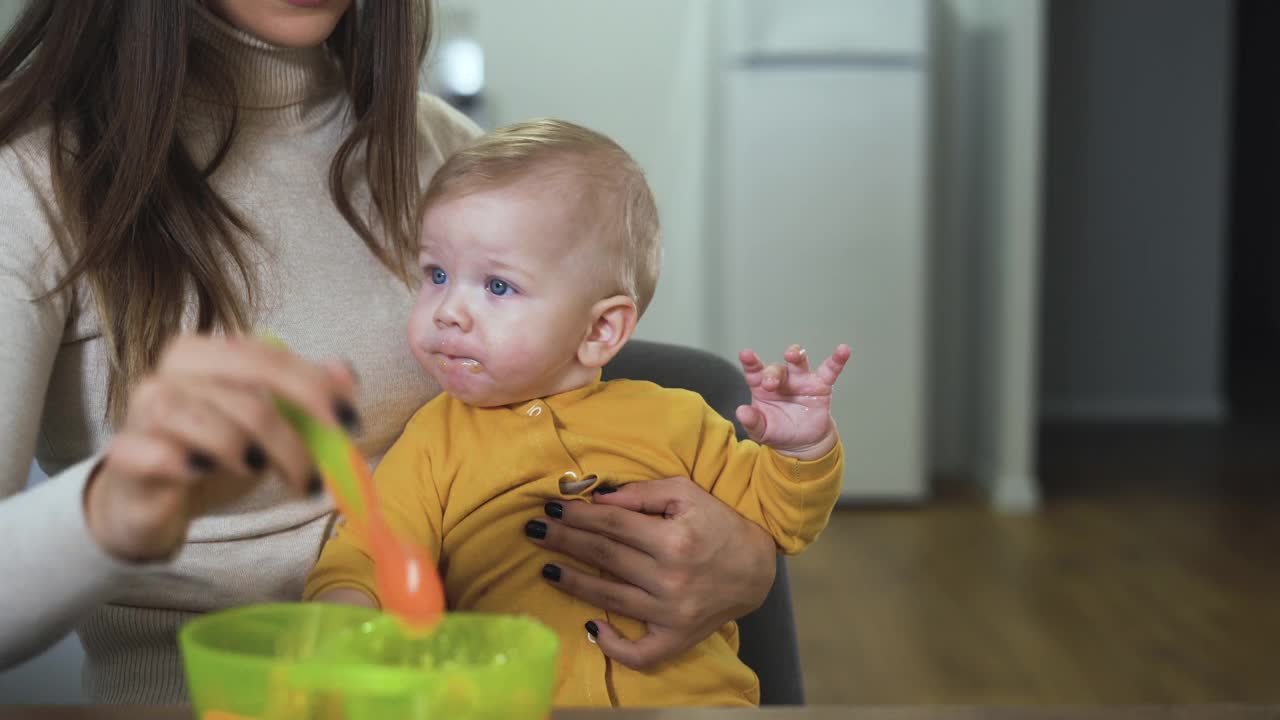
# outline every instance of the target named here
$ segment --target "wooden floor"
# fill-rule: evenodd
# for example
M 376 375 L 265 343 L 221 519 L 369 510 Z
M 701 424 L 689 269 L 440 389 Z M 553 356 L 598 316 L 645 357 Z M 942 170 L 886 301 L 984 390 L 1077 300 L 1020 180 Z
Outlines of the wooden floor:
M 1048 500 L 1040 513 L 1022 516 L 1000 515 L 969 501 L 945 501 L 924 508 L 839 510 L 821 541 L 790 563 L 809 703 L 902 704 L 1280 702 L 1280 452 L 1280 434 L 1251 430 L 1226 437 L 1200 428 L 1098 430 L 1053 429 L 1044 434 L 1041 472 Z

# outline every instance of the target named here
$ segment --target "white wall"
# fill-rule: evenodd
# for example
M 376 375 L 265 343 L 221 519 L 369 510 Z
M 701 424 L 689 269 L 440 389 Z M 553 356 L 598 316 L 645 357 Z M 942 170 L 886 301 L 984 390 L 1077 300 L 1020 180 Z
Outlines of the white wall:
M 16 18 L 24 4 L 23 0 L 0 0 L 0 33 L 6 32 L 11 24 Z
M 851 343 L 855 357 L 831 404 L 847 448 L 842 497 L 847 502 L 917 502 L 927 497 L 925 426 L 927 311 L 928 199 L 929 57 L 927 0 L 758 0 L 753 3 L 724 1 L 723 102 L 714 123 L 719 142 L 717 228 L 708 239 L 721 248 L 714 266 L 724 278 L 717 349 L 728 358 L 751 346 L 776 357 L 778 350 L 797 341 L 824 355 L 841 342 Z
M 933 299 L 931 437 L 935 470 L 947 475 L 974 476 L 1000 506 L 1029 509 L 1038 501 L 1034 473 L 1039 275 L 1041 159 L 1045 14 L 1043 0 L 938 0 L 935 4 L 936 84 L 935 89 Z
M 1048 142 L 1051 163 L 1048 177 L 1042 391 L 1046 416 L 1081 419 L 1219 419 L 1222 415 L 1223 288 L 1231 46 L 1231 3 L 1199 0 L 1076 0 L 1053 4 L 1052 82 Z
M 932 197 L 931 340 L 929 432 L 934 471 L 946 476 L 969 476 L 973 473 L 976 454 L 977 350 L 976 277 L 981 264 L 975 247 L 984 233 L 977 207 L 989 182 L 983 182 L 984 129 L 984 98 L 992 80 L 984 79 L 988 63 L 983 62 L 984 38 L 988 35 L 987 0 L 939 0 L 934 3 L 933 32 L 934 56 Z

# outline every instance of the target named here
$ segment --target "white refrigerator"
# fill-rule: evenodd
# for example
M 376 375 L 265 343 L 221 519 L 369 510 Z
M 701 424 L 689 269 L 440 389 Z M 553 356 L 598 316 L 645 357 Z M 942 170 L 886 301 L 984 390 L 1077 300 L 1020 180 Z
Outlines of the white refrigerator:
M 713 136 L 713 246 L 710 264 L 719 296 L 712 325 L 718 350 L 731 359 L 744 346 L 777 360 L 788 343 L 803 342 L 816 363 L 842 341 L 851 344 L 854 358 L 838 384 L 832 409 L 846 446 L 845 500 L 860 502 L 911 502 L 925 497 L 927 463 L 924 410 L 926 401 L 928 77 L 929 18 L 927 0 L 728 0 L 722 2 L 717 76 L 719 92 Z

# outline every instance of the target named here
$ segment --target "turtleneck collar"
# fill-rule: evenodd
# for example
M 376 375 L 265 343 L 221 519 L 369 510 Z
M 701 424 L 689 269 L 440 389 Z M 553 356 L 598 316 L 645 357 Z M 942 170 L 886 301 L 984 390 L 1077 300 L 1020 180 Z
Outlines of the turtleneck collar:
M 197 3 L 192 31 L 195 36 L 207 42 L 221 54 L 236 79 L 239 107 L 256 115 L 280 116 L 281 120 L 303 121 L 341 90 L 341 74 L 337 63 L 323 46 L 304 48 L 285 48 L 272 45 L 233 27 L 204 7 L 203 3 Z M 199 96 L 199 91 L 193 88 L 192 94 Z

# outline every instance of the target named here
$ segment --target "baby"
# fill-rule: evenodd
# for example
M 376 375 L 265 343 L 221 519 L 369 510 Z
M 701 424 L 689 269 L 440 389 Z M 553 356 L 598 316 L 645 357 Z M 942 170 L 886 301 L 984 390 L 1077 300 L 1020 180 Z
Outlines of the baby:
M 737 441 L 733 426 L 693 393 L 630 380 L 601 381 L 601 370 L 629 340 L 656 287 L 661 253 L 656 207 L 642 172 L 623 148 L 596 132 L 563 121 L 537 120 L 499 129 L 454 155 L 435 175 L 421 203 L 420 264 L 424 280 L 407 328 L 411 351 L 445 391 L 417 412 L 374 473 L 387 521 L 402 536 L 423 546 L 439 564 L 450 609 L 531 615 L 556 631 L 562 641 L 555 700 L 559 706 L 754 705 L 760 700 L 757 679 L 737 657 L 738 631 L 732 622 L 682 655 L 647 671 L 632 670 L 605 657 L 583 629 L 594 618 L 605 618 L 627 637 L 643 635 L 643 625 L 562 594 L 537 577 L 566 565 L 587 571 L 569 558 L 519 540 L 521 525 L 548 502 L 590 501 L 593 491 L 664 477 L 686 476 L 771 533 L 782 552 L 797 553 L 822 531 L 838 496 L 844 456 L 830 412 L 831 389 L 850 355 L 843 345 L 814 372 L 797 346 L 786 351 L 787 371 L 768 370 L 750 350 L 739 355 L 754 399 L 736 414 L 753 441 Z M 306 599 L 378 604 L 369 551 L 341 525 L 306 583 Z

